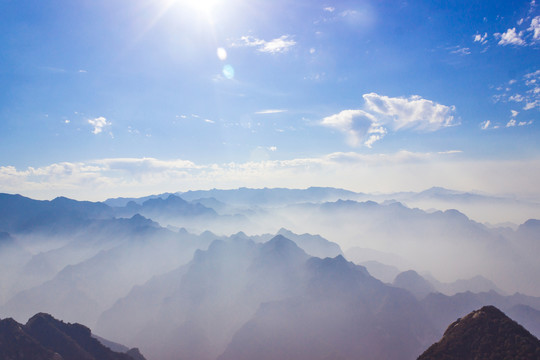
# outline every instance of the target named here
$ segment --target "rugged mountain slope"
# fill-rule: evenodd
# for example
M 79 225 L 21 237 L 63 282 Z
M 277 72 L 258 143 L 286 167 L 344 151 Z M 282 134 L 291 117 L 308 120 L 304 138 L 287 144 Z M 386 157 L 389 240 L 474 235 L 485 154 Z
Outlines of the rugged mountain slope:
M 441 340 L 429 347 L 417 360 L 443 360 L 512 359 L 535 360 L 540 358 L 540 341 L 520 325 L 508 317 L 494 306 L 485 306 L 456 321 L 449 326 Z
M 393 359 L 413 359 L 437 336 L 418 301 L 406 291 L 385 285 L 369 275 L 365 268 L 349 263 L 341 256 L 323 259 L 311 258 L 292 241 L 279 235 L 265 243 L 258 244 L 243 236 L 214 242 L 207 251 L 197 251 L 192 262 L 184 268 L 154 279 L 135 289 L 102 316 L 96 331 L 111 339 L 130 344 L 136 344 L 152 359 L 214 359 L 224 352 L 223 358 L 265 358 L 278 358 L 284 354 L 275 351 L 290 349 L 290 358 L 312 355 L 307 344 L 318 344 L 313 351 L 330 356 L 335 353 L 350 356 L 359 350 Z M 136 314 L 134 320 L 129 313 Z
M 434 332 L 418 302 L 406 291 L 388 286 L 370 276 L 364 268 L 346 261 L 342 256 L 324 259 L 312 258 L 306 262 L 306 281 L 301 295 L 263 304 L 252 319 L 238 331 L 222 356 L 219 360 L 240 359 L 357 359 L 360 353 L 367 359 L 414 359 Z
M 0 308 L 3 312 L 18 319 L 27 318 L 38 311 L 46 311 L 69 321 L 81 322 L 93 326 L 100 314 L 111 306 L 117 299 L 126 295 L 134 285 L 144 283 L 154 275 L 165 273 L 189 261 L 197 248 L 207 248 L 208 242 L 188 233 L 176 233 L 163 228 L 156 227 L 137 214 L 140 221 L 117 219 L 116 222 L 125 222 L 130 226 L 132 237 L 126 236 L 125 241 L 110 241 L 118 245 L 110 249 L 103 250 L 88 259 L 62 269 L 56 276 L 40 285 L 20 292 L 15 295 Z
M 6 319 L 0 320 L 0 358 L 8 360 L 21 360 L 25 359 L 40 360 L 62 360 L 61 356 L 46 348 L 24 331 L 23 326 L 12 319 Z
M 6 231 L 11 233 L 22 232 L 33 232 L 43 230 L 52 233 L 65 233 L 77 226 L 85 223 L 88 219 L 111 218 L 113 214 L 112 208 L 102 203 L 98 203 L 83 201 L 77 201 L 61 197 L 55 199 L 51 201 L 43 201 L 35 200 L 18 195 L 0 194 L 0 230 Z
M 47 314 L 39 313 L 32 317 L 24 326 L 11 319 L 0 320 L 0 358 L 8 360 L 22 360 L 26 359 L 39 360 L 143 360 L 144 358 L 137 349 L 132 349 L 127 353 L 115 352 L 102 344 L 96 339 L 92 337 L 90 329 L 80 324 L 71 324 L 60 321 Z
M 534 310 L 540 311 L 540 298 L 527 296 L 520 294 L 515 294 L 511 296 L 504 296 L 499 294 L 494 291 L 478 293 L 467 292 L 460 293 L 453 296 L 448 296 L 438 293 L 432 293 L 425 297 L 421 302 L 432 322 L 436 327 L 442 331 L 446 326 L 457 318 L 462 317 L 474 310 L 486 305 L 493 305 L 506 312 L 514 310 L 513 314 L 515 320 L 521 323 L 533 325 L 528 328 L 531 331 L 538 337 L 540 334 L 534 331 L 539 328 L 540 323 L 535 322 Z M 519 305 L 524 305 L 534 311 L 524 311 L 526 309 L 514 308 Z

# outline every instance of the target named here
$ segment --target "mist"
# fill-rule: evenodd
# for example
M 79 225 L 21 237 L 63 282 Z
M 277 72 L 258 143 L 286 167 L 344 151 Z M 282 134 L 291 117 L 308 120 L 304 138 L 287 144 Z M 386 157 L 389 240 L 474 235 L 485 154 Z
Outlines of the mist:
M 200 359 L 247 359 L 263 354 L 270 360 L 293 353 L 295 358 L 323 359 L 329 357 L 349 358 L 361 350 L 372 358 L 413 359 L 441 335 L 449 322 L 484 304 L 494 304 L 513 314 L 538 336 L 540 323 L 531 313 L 540 313 L 540 288 L 538 283 L 540 220 L 531 220 L 509 226 L 490 226 L 474 220 L 456 209 L 444 210 L 411 208 L 404 203 L 373 196 L 330 188 L 300 189 L 258 189 L 218 190 L 156 195 L 138 199 L 111 199 L 103 203 L 80 202 L 63 198 L 43 202 L 4 193 L 0 198 L 0 208 L 5 216 L 0 219 L 0 318 L 11 317 L 22 323 L 40 311 L 66 321 L 83 323 L 98 335 L 130 347 L 138 347 L 149 360 Z M 425 194 L 401 194 L 404 199 L 425 198 Z M 312 339 L 328 339 L 315 345 Z M 475 206 L 488 201 L 483 197 Z

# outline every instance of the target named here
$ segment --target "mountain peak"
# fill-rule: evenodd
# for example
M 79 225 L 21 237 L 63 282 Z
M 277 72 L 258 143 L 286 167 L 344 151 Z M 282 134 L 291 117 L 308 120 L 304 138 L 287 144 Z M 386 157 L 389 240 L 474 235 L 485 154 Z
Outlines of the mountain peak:
M 508 317 L 501 311 L 493 306 L 485 306 L 480 309 L 472 312 L 463 318 L 457 320 L 448 327 L 440 341 L 434 344 L 421 355 L 417 360 L 434 360 L 439 359 L 452 360 L 495 359 L 540 359 L 540 341 L 520 325 Z

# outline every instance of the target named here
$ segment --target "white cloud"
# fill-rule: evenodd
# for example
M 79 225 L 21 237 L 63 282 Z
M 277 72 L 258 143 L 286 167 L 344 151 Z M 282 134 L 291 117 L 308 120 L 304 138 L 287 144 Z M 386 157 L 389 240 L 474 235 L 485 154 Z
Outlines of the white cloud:
M 540 101 L 538 100 L 534 100 L 536 101 L 528 102 L 527 102 L 523 109 L 525 110 L 529 110 L 533 109 L 537 107 L 540 107 Z
M 268 147 L 268 151 L 269 150 L 273 152 L 277 151 L 277 147 L 275 146 L 272 146 Z
M 330 7 L 326 7 L 325 6 L 324 11 L 330 12 L 334 12 L 336 10 L 334 9 L 336 8 L 332 7 L 328 6 Z
M 239 47 L 256 47 L 258 51 L 268 53 L 283 53 L 289 50 L 292 46 L 296 45 L 296 41 L 291 38 L 290 35 L 282 35 L 281 37 L 268 41 L 260 39 L 250 35 L 246 36 L 242 36 L 239 43 L 234 43 L 230 46 Z
M 267 109 L 265 110 L 261 110 L 254 113 L 257 114 L 269 114 L 282 113 L 288 111 L 284 109 Z
M 515 110 L 511 110 L 512 117 L 516 117 L 519 113 L 519 112 Z
M 105 117 L 101 116 L 93 119 L 89 119 L 88 122 L 94 128 L 92 132 L 95 134 L 97 134 L 101 133 L 106 126 L 110 126 L 112 124 L 111 123 L 107 121 Z
M 491 123 L 491 121 L 489 120 L 487 120 L 481 123 L 481 129 L 483 130 L 487 130 L 489 127 Z
M 527 30 L 533 33 L 532 35 L 534 41 L 539 40 L 540 40 L 540 16 L 535 16 L 531 21 L 530 27 Z
M 518 94 L 514 94 L 516 95 L 513 95 L 509 97 L 509 101 L 519 102 L 523 102 L 525 99 L 522 95 Z
M 378 122 L 375 116 L 363 110 L 344 110 L 339 113 L 326 117 L 321 121 L 321 125 L 338 129 L 340 131 L 346 134 L 347 138 L 347 143 L 351 146 L 358 146 L 362 144 L 371 147 L 374 142 L 382 138 L 386 132 L 386 131 Z
M 473 38 L 474 42 L 480 42 L 481 44 L 485 44 L 487 41 L 488 34 L 486 33 L 482 34 L 484 35 L 478 34 L 474 35 Z
M 520 122 L 519 121 L 518 126 L 523 126 L 530 125 L 534 122 L 531 120 L 527 122 Z
M 513 119 L 511 119 L 506 125 L 506 127 L 512 127 L 516 126 L 516 121 Z
M 379 95 L 375 93 L 363 94 L 367 110 L 378 115 L 378 120 L 383 124 L 389 125 L 394 130 L 407 129 L 412 129 L 424 131 L 436 131 L 443 127 L 457 125 L 453 115 L 456 107 L 443 105 L 423 98 L 417 95 L 413 95 L 408 98 L 399 97 L 393 98 L 386 96 Z
M 204 122 L 212 124 L 216 123 L 215 122 L 215 121 L 208 119 L 204 119 Z
M 382 139 L 389 131 L 397 131 L 407 129 L 419 131 L 436 131 L 443 127 L 456 125 L 453 114 L 455 107 L 442 105 L 415 95 L 408 98 L 393 98 L 379 95 L 375 93 L 363 94 L 365 102 L 364 110 L 359 109 L 355 110 L 351 109 L 326 117 L 321 121 L 321 125 L 337 129 L 345 134 L 347 142 L 350 146 L 364 145 L 370 147 L 377 141 Z
M 515 28 L 510 28 L 512 29 L 508 29 L 505 33 L 502 34 L 498 33 L 493 34 L 496 38 L 500 38 L 500 40 L 497 44 L 505 46 L 508 45 L 517 45 L 521 46 L 526 44 L 522 37 L 523 36 L 523 32 L 522 31 L 518 33 L 517 33 Z

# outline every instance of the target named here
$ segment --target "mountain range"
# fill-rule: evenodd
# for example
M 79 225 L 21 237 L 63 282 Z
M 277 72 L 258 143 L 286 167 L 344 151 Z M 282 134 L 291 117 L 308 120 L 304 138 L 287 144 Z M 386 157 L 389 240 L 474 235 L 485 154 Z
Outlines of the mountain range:
M 48 313 L 57 318 L 89 326 L 94 333 L 116 342 L 139 348 L 150 360 L 280 358 L 349 359 L 360 353 L 371 359 L 414 359 L 444 334 L 446 326 L 481 306 L 495 305 L 528 329 L 533 335 L 540 336 L 539 258 L 540 221 L 531 219 L 512 227 L 492 227 L 472 220 L 458 210 L 426 211 L 394 201 L 378 202 L 363 199 L 363 195 L 331 188 L 303 189 L 255 189 L 221 190 L 157 195 L 138 199 L 116 199 L 101 203 L 81 202 L 64 198 L 47 201 L 32 200 L 18 195 L 0 194 L 0 317 L 23 323 L 37 313 Z M 452 196 L 457 194 L 435 189 L 427 193 Z

